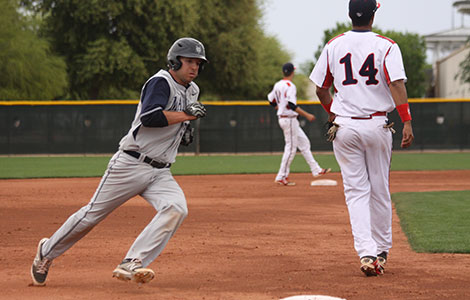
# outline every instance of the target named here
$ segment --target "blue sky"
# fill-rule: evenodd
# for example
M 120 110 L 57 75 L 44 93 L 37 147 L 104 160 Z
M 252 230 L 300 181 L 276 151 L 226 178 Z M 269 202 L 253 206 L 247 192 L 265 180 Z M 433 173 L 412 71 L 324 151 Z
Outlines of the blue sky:
M 348 0 L 330 0 L 326 1 L 310 0 L 265 0 L 263 7 L 263 27 L 268 34 L 276 36 L 281 42 L 286 50 L 292 54 L 293 62 L 298 64 L 308 60 L 313 60 L 313 54 L 322 41 L 323 31 L 335 27 L 337 22 L 349 22 L 348 13 Z M 391 30 L 416 33 L 423 35 L 427 35 L 461 26 L 470 27 L 470 15 L 462 16 L 452 5 L 455 0 L 377 0 L 381 5 L 377 12 L 374 24 L 384 30 Z

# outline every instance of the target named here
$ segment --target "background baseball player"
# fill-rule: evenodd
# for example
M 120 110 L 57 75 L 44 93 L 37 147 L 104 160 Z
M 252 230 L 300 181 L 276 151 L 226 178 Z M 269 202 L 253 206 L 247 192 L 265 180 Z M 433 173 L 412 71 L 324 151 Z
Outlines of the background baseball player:
M 296 87 L 292 81 L 295 73 L 295 66 L 291 63 L 287 63 L 283 65 L 282 70 L 284 77 L 281 81 L 276 82 L 272 90 L 267 97 L 272 106 L 276 107 L 279 124 L 283 132 L 285 140 L 285 145 L 280 168 L 275 179 L 275 182 L 282 185 L 296 185 L 288 180 L 290 170 L 290 166 L 296 154 L 298 148 L 307 162 L 314 177 L 318 177 L 331 171 L 331 169 L 322 169 L 314 158 L 310 150 L 311 146 L 309 139 L 301 128 L 297 117 L 299 114 L 311 122 L 315 120 L 315 116 L 305 111 L 301 108 L 297 106 Z
M 392 208 L 389 187 L 389 176 L 392 148 L 392 133 L 386 115 L 396 108 L 404 124 L 401 147 L 405 148 L 410 146 L 414 138 L 412 131 L 411 120 L 405 85 L 406 78 L 400 49 L 395 42 L 371 31 L 375 13 L 379 6 L 375 0 L 350 0 L 349 5 L 349 15 L 353 25 L 352 30 L 338 36 L 327 42 L 309 78 L 317 85 L 317 94 L 326 111 L 331 114 L 329 120 L 339 124 L 333 144 L 335 156 L 340 166 L 343 180 L 345 197 L 349 212 L 355 248 L 360 258 L 362 271 L 369 276 L 383 273 L 389 250 L 392 246 Z M 333 83 L 336 91 L 332 100 L 328 89 Z
M 140 283 L 146 283 L 154 278 L 153 270 L 146 268 L 161 252 L 187 215 L 187 204 L 182 190 L 172 176 L 169 166 L 174 162 L 180 143 L 186 144 L 191 141 L 190 121 L 205 116 L 205 108 L 198 102 L 199 88 L 193 81 L 207 61 L 203 44 L 193 38 L 181 38 L 172 45 L 168 53 L 168 71 L 161 70 L 150 78 L 143 86 L 134 121 L 127 135 L 122 138 L 119 149 L 111 159 L 100 183 L 90 202 L 75 213 L 49 238 L 43 238 L 39 243 L 36 256 L 31 268 L 32 281 L 36 285 L 44 285 L 52 261 L 63 253 L 83 237 L 96 225 L 115 209 L 136 195 L 140 195 L 154 207 L 158 213 L 138 236 L 122 261 L 113 272 L 113 277 L 123 280 L 130 280 Z

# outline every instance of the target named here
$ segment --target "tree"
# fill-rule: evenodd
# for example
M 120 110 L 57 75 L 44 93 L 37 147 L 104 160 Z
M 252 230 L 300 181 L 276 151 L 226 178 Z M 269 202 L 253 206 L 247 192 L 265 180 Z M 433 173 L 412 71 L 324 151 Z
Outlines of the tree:
M 226 1 L 214 0 L 199 0 L 198 5 L 198 26 L 194 29 L 195 35 L 200 37 L 207 46 L 209 64 L 200 81 L 204 88 L 222 99 L 264 99 L 277 78 L 282 75 L 281 68 L 284 63 L 290 59 L 288 54 L 282 48 L 280 44 L 275 38 L 266 36 L 262 30 L 260 24 L 261 13 L 258 1 L 254 0 Z
M 35 31 L 35 20 L 31 19 L 24 15 L 19 14 L 17 10 L 18 8 L 16 1 L 6 0 L 0 0 L 0 40 L 0 65 L 2 72 L 0 72 L 0 99 L 5 100 L 43 100 L 54 99 L 63 95 L 67 86 L 66 67 L 64 61 L 60 57 L 56 56 L 51 52 L 49 43 L 45 40 L 37 37 Z
M 426 91 L 426 86 L 427 82 L 426 77 L 426 70 L 427 66 L 426 61 L 426 44 L 424 39 L 425 38 L 417 34 L 409 33 L 403 33 L 392 31 L 387 31 L 383 34 L 396 42 L 399 46 L 402 53 L 406 74 L 408 79 L 406 84 L 408 97 L 413 98 L 419 98 L 423 97 Z
M 117 0 L 95 1 L 65 0 L 23 0 L 24 6 L 43 16 L 45 21 L 41 29 L 41 34 L 51 40 L 55 50 L 66 58 L 70 80 L 70 98 L 81 99 L 115 99 L 138 98 L 140 89 L 144 81 L 161 67 L 166 66 L 166 56 L 169 46 L 179 37 L 185 34 L 193 26 L 195 19 L 191 9 L 193 1 L 179 0 L 143 0 L 121 1 Z
M 385 36 L 395 41 L 399 46 L 402 53 L 404 65 L 408 80 L 406 85 L 409 98 L 419 98 L 424 96 L 426 89 L 426 45 L 423 37 L 412 33 L 402 33 L 394 31 L 383 31 L 375 27 L 372 31 Z M 352 29 L 351 25 L 346 23 L 337 23 L 336 28 L 325 30 L 324 33 L 323 44 L 319 46 L 314 56 L 318 59 L 325 44 L 330 40 L 336 36 Z
M 134 0 L 124 1 L 116 0 L 94 1 L 66 0 L 22 0 L 23 5 L 41 15 L 45 20 L 40 33 L 51 40 L 55 50 L 66 58 L 70 83 L 70 98 L 86 99 L 125 98 L 138 98 L 142 82 L 160 68 L 165 68 L 168 48 L 178 37 L 191 36 L 203 42 L 206 47 L 206 55 L 210 62 L 197 80 L 205 97 L 212 99 L 264 99 L 274 81 L 279 75 L 282 64 L 289 60 L 289 56 L 280 46 L 276 39 L 265 35 L 259 24 L 260 17 L 259 0 Z

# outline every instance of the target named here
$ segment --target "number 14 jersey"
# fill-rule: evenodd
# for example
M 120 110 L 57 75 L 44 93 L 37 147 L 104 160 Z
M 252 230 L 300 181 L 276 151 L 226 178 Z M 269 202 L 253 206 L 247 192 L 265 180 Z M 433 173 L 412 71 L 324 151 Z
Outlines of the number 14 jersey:
M 329 88 L 333 83 L 335 90 L 335 94 L 331 110 L 335 115 L 356 117 L 367 116 L 377 112 L 391 112 L 395 107 L 389 87 L 390 82 L 402 79 L 406 81 L 406 77 L 401 52 L 398 45 L 391 39 L 370 31 L 359 31 L 353 30 L 342 34 L 330 40 L 323 50 L 310 76 L 311 80 L 318 86 L 322 88 Z

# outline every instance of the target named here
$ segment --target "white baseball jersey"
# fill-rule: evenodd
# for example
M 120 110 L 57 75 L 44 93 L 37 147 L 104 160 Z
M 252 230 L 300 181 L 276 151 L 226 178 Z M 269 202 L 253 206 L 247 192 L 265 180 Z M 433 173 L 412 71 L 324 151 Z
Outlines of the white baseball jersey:
M 333 149 L 342 174 L 345 198 L 348 207 L 355 248 L 359 257 L 370 256 L 375 257 L 383 252 L 388 253 L 392 245 L 392 207 L 389 188 L 389 177 L 393 138 L 391 131 L 383 126 L 387 124 L 386 114 L 373 114 L 377 112 L 391 112 L 395 107 L 389 86 L 390 82 L 406 78 L 400 50 L 397 44 L 393 41 L 370 31 L 356 31 L 352 30 L 336 37 L 325 46 L 310 78 L 320 88 L 329 88 L 333 83 L 336 91 L 330 110 L 336 115 L 335 122 L 339 125 L 336 137 L 333 142 Z
M 155 106 L 148 111 L 143 111 L 143 101 L 141 100 L 138 105 L 134 120 L 128 134 L 121 139 L 120 144 L 120 149 L 125 150 L 131 150 L 143 153 L 153 159 L 163 163 L 174 163 L 181 140 L 185 130 L 189 123 L 188 121 L 163 127 L 143 127 L 141 120 L 142 115 L 149 114 L 155 111 L 163 108 L 159 106 Z M 199 87 L 192 81 L 188 87 L 181 86 L 173 79 L 167 70 L 161 70 L 152 76 L 143 86 L 142 91 L 143 92 L 149 81 L 157 76 L 165 79 L 169 86 L 170 94 L 164 110 L 173 111 L 183 111 L 189 104 L 197 101 L 199 94 Z
M 308 138 L 300 126 L 297 119 L 298 113 L 293 110 L 289 107 L 289 102 L 296 105 L 297 104 L 296 91 L 296 87 L 294 83 L 287 79 L 283 79 L 277 82 L 276 82 L 272 90 L 267 97 L 270 102 L 276 101 L 277 105 L 277 114 L 279 118 L 279 125 L 283 131 L 285 142 L 284 152 L 281 160 L 281 164 L 275 180 L 278 181 L 285 179 L 290 175 L 290 166 L 295 156 L 298 148 L 300 150 L 307 163 L 308 163 L 312 173 L 315 176 L 319 174 L 322 169 L 314 158 L 311 152 L 311 145 Z
M 332 112 L 340 116 L 367 116 L 377 112 L 390 112 L 394 110 L 395 106 L 389 87 L 389 83 L 401 79 L 407 80 L 399 47 L 394 41 L 371 31 L 365 32 L 352 30 L 333 38 L 324 48 L 310 76 L 311 80 L 319 87 L 328 88 L 333 83 L 336 91 L 331 108 Z
M 290 116 L 295 117 L 299 114 L 292 110 L 288 105 L 289 102 L 295 104 L 297 103 L 296 94 L 296 86 L 289 80 L 283 79 L 277 82 L 276 82 L 272 90 L 268 95 L 269 102 L 276 101 L 278 109 L 277 110 L 277 116 Z

